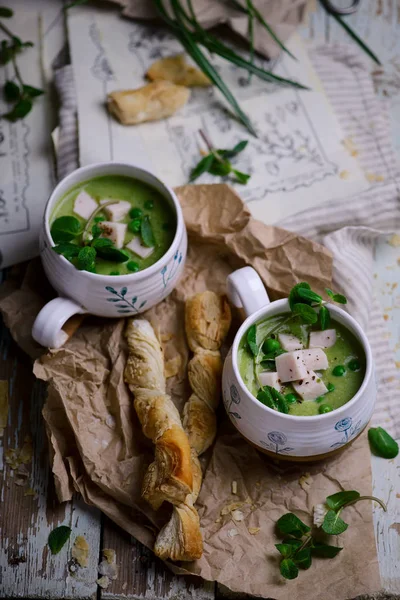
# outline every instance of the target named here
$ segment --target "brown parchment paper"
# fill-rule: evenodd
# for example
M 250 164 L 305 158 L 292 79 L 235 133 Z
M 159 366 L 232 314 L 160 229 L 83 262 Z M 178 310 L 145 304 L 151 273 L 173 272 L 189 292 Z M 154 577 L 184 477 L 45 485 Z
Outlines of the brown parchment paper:
M 274 524 L 284 512 L 293 511 L 306 521 L 311 522 L 312 507 L 330 494 L 343 489 L 356 489 L 365 495 L 371 492 L 370 458 L 366 437 L 361 435 L 343 455 L 314 465 L 293 466 L 271 462 L 244 441 L 230 423 L 221 406 L 217 439 L 213 448 L 203 457 L 204 481 L 197 505 L 204 539 L 204 555 L 200 561 L 169 566 L 178 573 L 193 573 L 221 583 L 234 590 L 282 600 L 340 600 L 378 590 L 380 586 L 370 504 L 365 502 L 345 510 L 350 527 L 337 541 L 346 548 L 332 561 L 315 560 L 311 569 L 300 573 L 298 579 L 288 582 L 279 576 L 279 556 L 273 545 L 281 540 L 275 535 Z M 0 309 L 16 341 L 35 358 L 34 371 L 37 377 L 48 382 L 48 397 L 43 411 L 49 442 L 51 464 L 59 501 L 68 501 L 76 489 L 87 502 L 94 505 L 147 546 L 152 547 L 156 533 L 169 516 L 168 506 L 155 513 L 140 497 L 143 474 L 153 455 L 153 448 L 141 433 L 130 395 L 123 381 L 126 347 L 123 335 L 125 320 L 108 320 L 89 317 L 62 349 L 44 352 L 30 339 L 30 328 L 37 312 L 50 295 L 43 278 L 39 261 L 31 261 L 21 287 L 13 279 L 1 290 Z M 193 294 L 208 288 L 224 294 L 226 277 L 233 269 L 249 264 L 256 268 L 273 298 L 285 295 L 297 280 L 307 280 L 317 289 L 330 285 L 332 262 L 329 252 L 322 246 L 276 227 L 267 226 L 253 219 L 238 196 L 226 185 L 183 186 L 177 190 L 182 206 L 189 235 L 189 252 L 184 274 L 178 286 L 167 299 L 146 313 L 163 343 L 167 360 L 180 355 L 182 362 L 179 373 L 168 381 L 169 392 L 180 410 L 189 395 L 186 378 L 188 352 L 183 325 L 184 301 Z M 226 507 L 238 501 L 244 521 L 235 522 Z M 237 481 L 237 494 L 232 494 L 232 481 Z M 233 322 L 230 343 L 239 323 Z M 300 479 L 304 473 L 309 473 L 304 482 Z
M 299 24 L 303 21 L 306 10 L 307 0 L 253 0 L 254 5 L 282 41 L 286 41 Z M 225 0 L 194 0 L 193 3 L 198 21 L 207 29 L 224 23 L 243 38 L 248 39 L 248 16 Z M 148 0 L 110 0 L 123 8 L 123 16 L 138 19 L 155 19 L 160 17 L 154 4 Z M 254 19 L 254 43 L 256 50 L 269 57 L 276 57 L 281 50 L 258 21 Z M 168 11 L 169 6 L 168 2 L 163 3 Z M 246 4 L 244 0 L 238 0 L 242 5 Z M 183 2 L 183 7 L 187 3 Z

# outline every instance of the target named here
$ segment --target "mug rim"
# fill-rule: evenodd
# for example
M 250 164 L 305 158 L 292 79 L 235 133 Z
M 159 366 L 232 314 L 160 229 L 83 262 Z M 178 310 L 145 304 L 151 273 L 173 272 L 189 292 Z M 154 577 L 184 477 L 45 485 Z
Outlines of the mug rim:
M 331 419 L 333 415 L 340 415 L 357 403 L 364 393 L 371 378 L 373 366 L 372 351 L 368 340 L 363 330 L 357 321 L 344 310 L 328 302 L 330 311 L 334 314 L 339 314 L 345 321 L 349 322 L 357 333 L 365 354 L 366 360 L 366 371 L 361 385 L 354 396 L 347 402 L 338 408 L 329 413 L 314 415 L 292 415 L 279 412 L 268 407 L 257 400 L 245 385 L 240 373 L 237 360 L 238 354 L 239 344 L 246 330 L 260 318 L 268 316 L 268 312 L 271 307 L 279 305 L 283 308 L 289 309 L 289 303 L 287 298 L 271 302 L 248 317 L 242 324 L 236 334 L 232 347 L 232 365 L 235 377 L 241 389 L 252 402 L 265 411 L 267 415 L 272 414 L 276 417 L 280 417 L 289 421 L 297 423 L 306 422 L 314 422 L 325 419 Z M 283 314 L 290 311 L 283 311 L 276 314 Z
M 153 275 L 159 271 L 160 267 L 169 261 L 177 250 L 185 228 L 182 209 L 179 201 L 174 191 L 165 183 L 152 172 L 132 163 L 118 162 L 109 161 L 107 162 L 95 163 L 77 168 L 59 181 L 47 200 L 43 218 L 43 225 L 44 231 L 51 248 L 56 245 L 51 235 L 49 222 L 50 210 L 58 199 L 59 189 L 65 186 L 69 179 L 73 179 L 74 176 L 92 172 L 94 170 L 104 171 L 103 175 L 106 176 L 108 168 L 134 169 L 137 175 L 132 175 L 132 179 L 139 179 L 139 181 L 147 182 L 141 179 L 139 174 L 144 174 L 157 183 L 163 190 L 166 194 L 171 199 L 176 215 L 176 228 L 175 235 L 168 250 L 155 263 L 140 271 L 121 275 L 106 275 L 78 269 L 62 255 L 58 255 L 65 267 L 65 268 L 72 269 L 80 274 L 98 282 L 133 281 L 139 281 Z M 96 176 L 102 176 L 101 171 L 96 175 L 88 176 L 88 180 Z M 82 183 L 86 180 L 83 178 L 74 184 Z M 118 175 L 118 173 L 109 173 L 113 175 Z M 149 182 L 147 185 L 152 186 Z

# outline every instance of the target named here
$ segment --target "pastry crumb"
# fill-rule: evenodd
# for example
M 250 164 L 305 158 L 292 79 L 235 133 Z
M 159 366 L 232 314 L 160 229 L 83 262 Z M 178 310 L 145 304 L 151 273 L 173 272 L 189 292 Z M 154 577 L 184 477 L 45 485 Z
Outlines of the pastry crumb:
M 232 515 L 233 520 L 239 522 L 244 520 L 244 515 L 242 511 L 239 510 L 235 510 L 231 512 L 231 517 Z
M 259 533 L 260 529 L 260 527 L 250 527 L 249 526 L 248 531 L 250 534 L 251 535 L 257 535 Z
M 342 140 L 342 143 L 344 147 L 352 157 L 356 157 L 359 153 L 356 147 L 352 138 L 353 137 L 347 137 Z
M 77 536 L 74 542 L 72 549 L 72 556 L 77 562 L 81 567 L 87 567 L 88 563 L 89 550 L 89 546 L 86 540 L 83 536 Z
M 393 234 L 389 240 L 388 239 L 388 244 L 392 246 L 393 247 L 399 247 L 400 245 L 400 235 L 398 234 Z
M 341 170 L 343 171 L 340 171 L 339 176 L 340 178 L 345 180 L 348 179 L 350 174 L 349 171 L 345 170 Z
M 228 531 L 228 536 L 232 538 L 239 534 L 238 530 L 233 528 Z
M 109 586 L 111 582 L 108 576 L 103 576 L 96 580 L 97 585 L 103 589 L 107 589 Z
M 308 471 L 299 478 L 298 482 L 300 486 L 304 491 L 308 491 L 310 489 L 312 482 L 313 484 L 313 479 Z
M 232 494 L 237 494 L 237 481 L 233 480 L 231 484 L 231 488 Z

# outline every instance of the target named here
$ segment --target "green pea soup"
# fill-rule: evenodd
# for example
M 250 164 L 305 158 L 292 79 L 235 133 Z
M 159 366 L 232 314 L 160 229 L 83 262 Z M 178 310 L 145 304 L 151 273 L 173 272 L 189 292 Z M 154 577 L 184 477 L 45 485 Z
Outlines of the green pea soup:
M 122 250 L 129 255 L 129 259 L 122 263 L 113 262 L 97 256 L 94 272 L 104 275 L 124 275 L 143 270 L 149 267 L 159 260 L 167 251 L 171 245 L 176 232 L 176 217 L 173 209 L 165 198 L 155 189 L 146 183 L 130 177 L 115 175 L 107 175 L 94 178 L 76 185 L 69 190 L 54 206 L 50 219 L 50 229 L 55 220 L 64 216 L 72 216 L 79 220 L 83 229 L 88 221 L 74 212 L 74 205 L 76 197 L 83 190 L 88 194 L 100 205 L 102 200 L 128 201 L 132 207 L 131 211 L 117 223 L 124 223 L 128 225 L 125 236 Z M 151 255 L 143 259 L 125 246 L 136 236 L 140 237 L 140 231 L 131 231 L 136 228 L 130 224 L 135 220 L 140 227 L 140 220 L 148 216 L 155 243 L 154 250 Z M 110 220 L 102 210 L 95 218 L 97 222 Z M 83 243 L 80 235 L 71 242 L 79 245 Z M 132 209 L 139 209 L 133 214 Z
M 327 356 L 329 365 L 327 369 L 317 371 L 319 376 L 329 391 L 321 397 L 314 400 L 302 400 L 295 390 L 291 383 L 281 383 L 280 393 L 286 396 L 291 395 L 287 404 L 289 414 L 300 416 L 311 416 L 324 413 L 327 405 L 326 413 L 337 409 L 352 399 L 362 384 L 365 375 L 366 365 L 365 355 L 361 345 L 354 335 L 345 326 L 333 320 L 328 328 L 336 330 L 336 341 L 334 345 L 323 350 Z M 260 348 L 266 339 L 278 339 L 278 333 L 295 335 L 303 344 L 304 349 L 307 349 L 310 332 L 319 330 L 318 326 L 305 325 L 291 321 L 287 323 L 289 314 L 284 314 L 260 320 L 256 325 L 256 341 Z M 248 345 L 246 332 L 239 344 L 238 357 L 239 372 L 248 390 L 256 397 L 261 387 L 258 380 L 259 373 L 267 370 L 276 371 L 273 360 L 268 362 L 268 368 L 259 364 L 255 365 L 254 357 Z

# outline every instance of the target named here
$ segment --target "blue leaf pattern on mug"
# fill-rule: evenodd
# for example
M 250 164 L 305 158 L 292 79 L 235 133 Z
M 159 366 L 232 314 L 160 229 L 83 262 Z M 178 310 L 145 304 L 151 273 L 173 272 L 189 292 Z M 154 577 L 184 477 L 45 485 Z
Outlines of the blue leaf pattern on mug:
M 241 400 L 239 393 L 235 385 L 231 384 L 229 391 L 229 395 L 226 391 L 224 394 L 224 404 L 227 411 L 229 415 L 237 419 L 241 419 L 241 417 L 237 410 L 233 411 L 231 410 L 232 404 L 239 405 Z
M 338 448 L 346 444 L 362 430 L 364 426 L 361 426 L 361 420 L 359 420 L 354 426 L 352 417 L 345 417 L 345 418 L 337 422 L 334 427 L 335 430 L 343 434 L 340 441 L 335 443 L 330 446 L 332 448 Z
M 162 277 L 164 291 L 167 286 L 176 273 L 183 259 L 183 255 L 181 251 L 177 251 L 174 256 L 172 266 L 171 264 L 164 266 L 160 273 Z
M 115 303 L 115 307 L 118 309 L 116 313 L 123 315 L 129 314 L 136 313 L 146 305 L 147 300 L 144 300 L 140 303 L 139 308 L 136 305 L 138 298 L 137 296 L 133 297 L 131 302 L 125 297 L 128 291 L 127 287 L 121 288 L 119 292 L 109 285 L 104 288 L 109 292 L 118 297 L 114 298 L 107 298 L 107 301 Z

